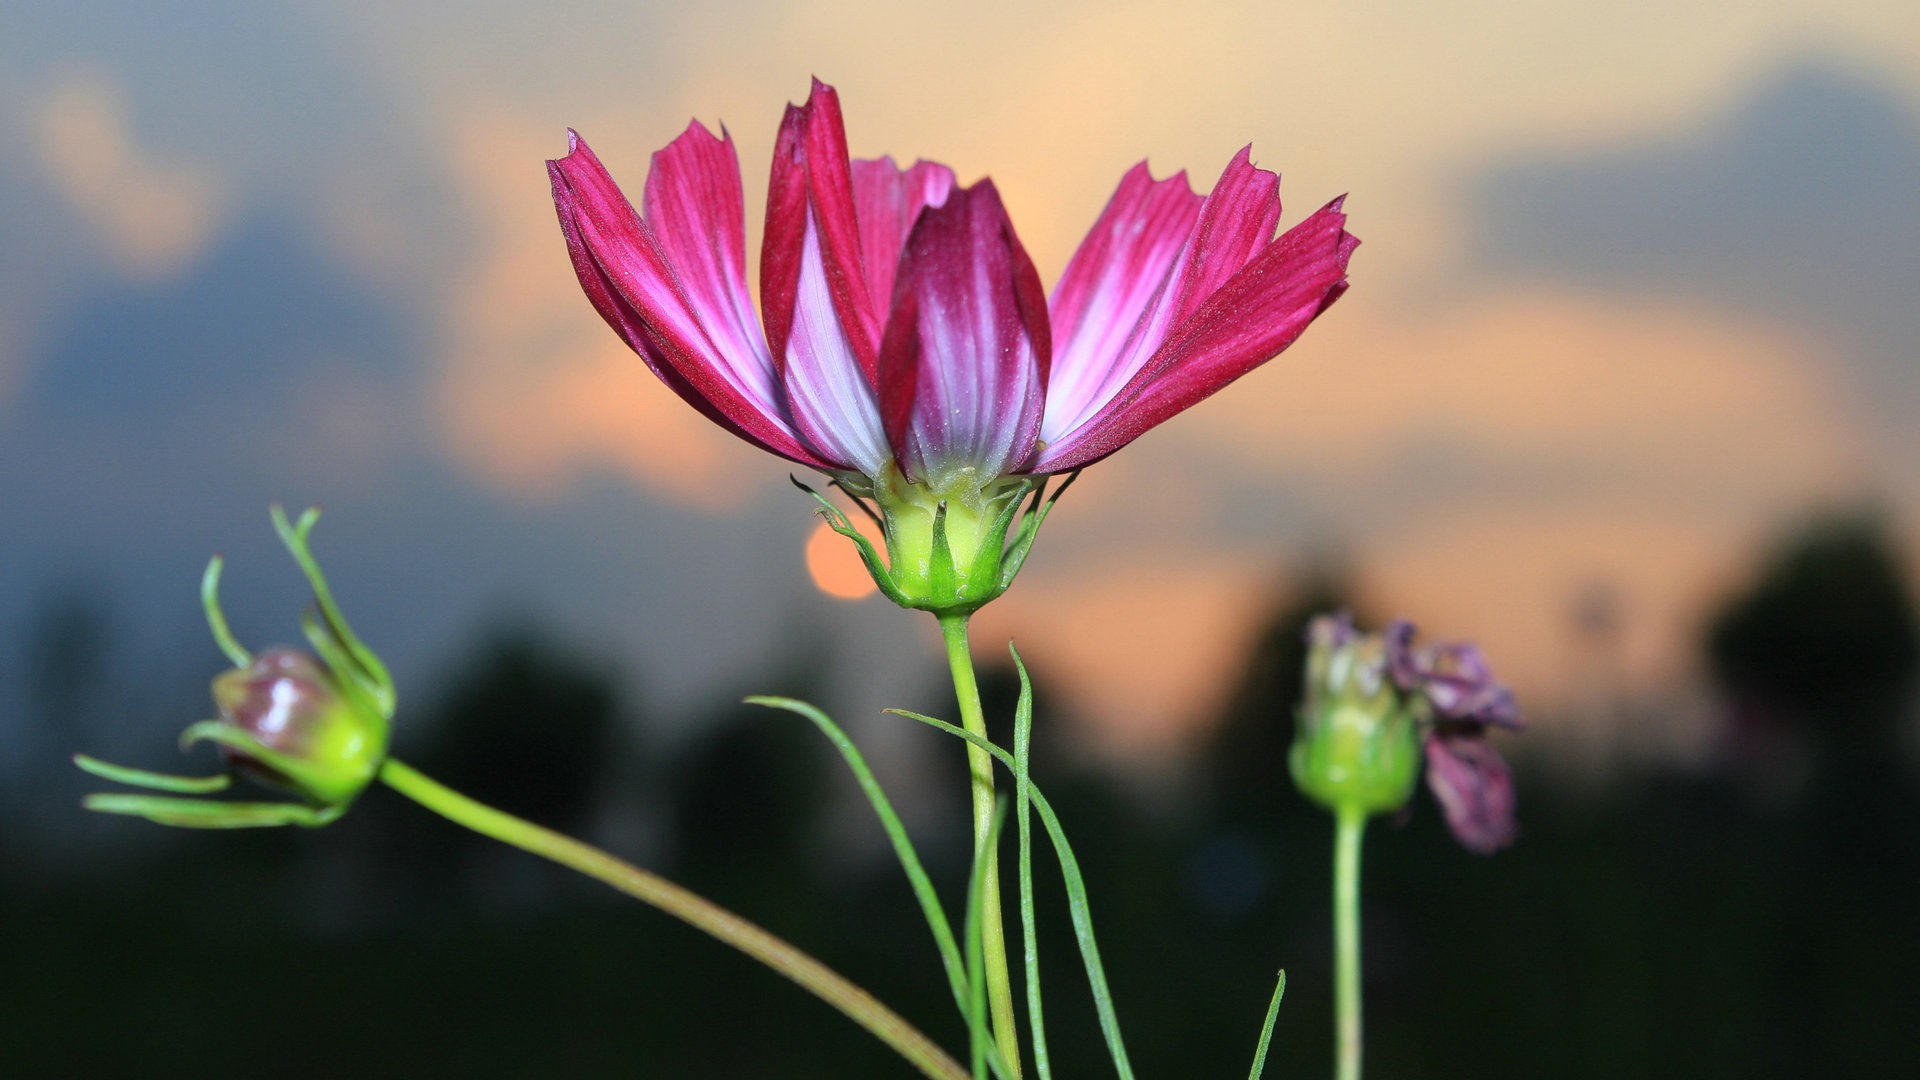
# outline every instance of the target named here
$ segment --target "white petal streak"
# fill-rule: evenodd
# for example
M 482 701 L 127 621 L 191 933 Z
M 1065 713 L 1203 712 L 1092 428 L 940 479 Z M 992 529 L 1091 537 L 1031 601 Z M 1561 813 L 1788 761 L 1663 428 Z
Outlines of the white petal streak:
M 871 477 L 879 474 L 889 457 L 874 390 L 867 382 L 835 310 L 826 277 L 814 224 L 810 216 L 806 226 L 792 327 L 785 356 L 785 379 L 789 407 L 801 435 L 823 456 L 848 465 Z

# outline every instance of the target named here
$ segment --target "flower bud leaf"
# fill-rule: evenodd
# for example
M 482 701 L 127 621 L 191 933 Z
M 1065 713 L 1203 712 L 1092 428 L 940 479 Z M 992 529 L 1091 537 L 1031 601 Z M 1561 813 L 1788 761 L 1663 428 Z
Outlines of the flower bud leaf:
M 119 793 L 97 793 L 86 796 L 82 802 L 84 808 L 97 812 L 141 817 L 157 824 L 185 828 L 225 829 L 286 826 L 320 827 L 331 822 L 344 812 L 345 806 L 316 807 L 297 803 L 271 802 L 234 802 Z
M 336 637 L 320 624 L 313 611 L 309 610 L 302 613 L 301 624 L 303 633 L 318 655 L 331 672 L 352 674 L 355 670 L 352 660 L 345 651 Z M 389 709 L 384 708 L 372 691 L 357 678 L 336 679 L 341 691 L 355 707 L 370 715 L 379 715 L 391 718 Z
M 336 671 L 359 684 L 373 700 L 382 715 L 391 718 L 396 704 L 394 685 L 384 663 L 355 636 L 335 603 L 326 579 L 310 549 L 307 537 L 320 516 L 320 507 L 314 506 L 304 511 L 296 523 L 289 523 L 283 507 L 274 503 L 270 512 L 276 532 L 309 581 L 325 627 L 341 645 L 352 662 L 335 667 Z M 333 658 L 325 657 L 331 665 Z
M 223 567 L 223 558 L 216 554 L 210 561 L 203 575 L 202 588 L 202 603 L 209 626 L 217 645 L 236 667 L 244 668 L 252 663 L 252 654 L 239 644 L 232 634 L 218 600 L 218 587 Z
M 74 764 L 86 772 L 103 779 L 132 786 L 183 794 L 209 794 L 223 791 L 231 785 L 231 777 L 225 773 L 203 777 L 191 777 L 160 773 L 116 765 L 82 754 L 75 754 L 72 759 Z

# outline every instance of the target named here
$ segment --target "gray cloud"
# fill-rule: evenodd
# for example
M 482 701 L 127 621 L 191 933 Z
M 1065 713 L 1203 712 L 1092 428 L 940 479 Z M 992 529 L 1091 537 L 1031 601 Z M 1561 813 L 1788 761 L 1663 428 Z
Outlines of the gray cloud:
M 1753 317 L 1797 324 L 1833 346 L 1849 388 L 1890 432 L 1904 429 L 1920 400 L 1920 303 L 1920 198 L 1920 118 L 1898 94 L 1851 70 L 1809 63 L 1780 72 L 1731 111 L 1698 129 L 1558 160 L 1516 161 L 1490 168 L 1472 181 L 1469 198 L 1479 244 L 1476 260 L 1482 269 L 1504 275 L 1550 276 L 1626 293 L 1692 296 Z

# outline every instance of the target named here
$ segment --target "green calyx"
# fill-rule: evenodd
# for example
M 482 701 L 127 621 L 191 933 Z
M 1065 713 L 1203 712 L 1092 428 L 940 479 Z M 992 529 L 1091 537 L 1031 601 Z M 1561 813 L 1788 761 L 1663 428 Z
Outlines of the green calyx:
M 222 559 L 211 560 L 201 583 L 203 604 L 214 640 L 235 666 L 214 679 L 212 690 L 219 717 L 191 724 L 180 737 L 183 749 L 204 741 L 219 745 L 234 768 L 298 795 L 299 802 L 240 802 L 194 797 L 218 794 L 230 787 L 230 776 L 184 777 L 127 768 L 76 754 L 75 765 L 103 779 L 166 794 L 106 793 L 89 795 L 82 804 L 92 810 L 143 817 L 161 824 L 208 829 L 289 825 L 320 826 L 338 818 L 378 774 L 386 758 L 396 692 L 384 664 L 350 631 L 308 546 L 308 535 L 320 513 L 315 507 L 291 523 L 278 505 L 271 513 L 276 530 L 314 589 L 315 606 L 302 617 L 302 628 L 315 655 L 280 648 L 254 655 L 234 640 L 217 598 Z
M 1072 481 L 1072 475 L 1048 497 L 1046 477 L 1002 476 L 983 482 L 970 470 L 961 470 L 932 484 L 908 480 L 892 462 L 878 478 L 837 478 L 834 482 L 881 525 L 886 549 L 886 560 L 837 506 L 796 479 L 794 483 L 821 503 L 819 513 L 835 531 L 853 541 L 879 590 L 897 605 L 942 615 L 969 614 L 1006 591 L 1024 563 L 1044 519 Z M 868 498 L 879 508 L 877 512 L 867 505 Z
M 1386 671 L 1386 646 L 1378 636 L 1369 636 L 1332 648 L 1315 647 L 1309 657 L 1307 695 L 1297 715 L 1296 736 L 1289 755 L 1290 771 L 1297 787 L 1310 798 L 1335 812 L 1356 812 L 1368 815 L 1392 812 L 1406 805 L 1413 793 L 1422 764 L 1420 729 L 1413 702 L 1403 697 Z

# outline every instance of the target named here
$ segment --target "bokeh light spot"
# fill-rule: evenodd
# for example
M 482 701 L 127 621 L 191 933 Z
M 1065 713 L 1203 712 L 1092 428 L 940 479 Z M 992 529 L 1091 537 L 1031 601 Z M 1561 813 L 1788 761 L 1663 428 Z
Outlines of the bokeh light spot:
M 828 596 L 843 600 L 857 600 L 875 592 L 876 588 L 853 542 L 835 533 L 825 521 L 821 520 L 806 544 L 805 558 L 808 571 L 815 586 Z

